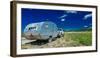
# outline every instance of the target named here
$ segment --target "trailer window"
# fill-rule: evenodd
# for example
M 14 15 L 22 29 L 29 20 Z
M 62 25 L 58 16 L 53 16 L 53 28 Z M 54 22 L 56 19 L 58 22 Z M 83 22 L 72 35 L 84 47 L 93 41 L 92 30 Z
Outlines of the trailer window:
M 50 27 L 46 24 L 45 27 L 46 28 Z
M 30 27 L 29 30 L 33 29 L 34 30 L 37 28 L 35 27 Z

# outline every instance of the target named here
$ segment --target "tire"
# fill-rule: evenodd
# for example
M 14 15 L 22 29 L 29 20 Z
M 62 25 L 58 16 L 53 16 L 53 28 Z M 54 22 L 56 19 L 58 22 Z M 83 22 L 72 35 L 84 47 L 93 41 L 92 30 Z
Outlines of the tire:
M 48 43 L 52 42 L 52 36 L 49 36 L 48 42 L 50 42 Z
M 57 37 L 58 38 L 62 37 L 58 34 Z

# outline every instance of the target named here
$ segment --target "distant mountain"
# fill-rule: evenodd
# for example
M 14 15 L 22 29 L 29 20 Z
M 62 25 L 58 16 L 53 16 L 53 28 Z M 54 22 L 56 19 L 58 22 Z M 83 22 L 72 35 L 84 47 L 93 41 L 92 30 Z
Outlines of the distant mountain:
M 86 27 L 88 28 L 84 28 L 74 29 L 64 29 L 64 31 L 92 31 L 92 27 Z
M 87 27 L 89 28 L 83 28 L 80 30 L 85 31 L 91 31 L 92 29 L 92 27 Z

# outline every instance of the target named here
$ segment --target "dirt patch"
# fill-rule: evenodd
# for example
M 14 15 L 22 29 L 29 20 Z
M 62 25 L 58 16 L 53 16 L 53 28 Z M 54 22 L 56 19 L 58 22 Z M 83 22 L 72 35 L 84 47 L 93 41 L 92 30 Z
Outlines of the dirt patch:
M 63 38 L 58 38 L 55 40 L 49 43 L 47 40 L 39 40 L 28 43 L 22 45 L 22 49 L 26 49 L 39 48 L 53 48 L 62 47 L 66 47 L 77 46 L 77 44 L 72 44 L 75 42 L 69 39 L 67 39 L 67 40 L 62 37 Z
M 91 46 L 92 45 L 91 41 L 92 43 L 92 39 L 91 36 L 92 38 L 91 34 L 93 33 L 89 32 L 80 32 L 82 33 L 74 32 L 75 33 L 71 32 L 72 33 L 65 32 L 65 36 L 60 38 L 54 38 L 56 39 L 51 42 L 49 42 L 45 40 L 40 40 L 34 41 L 24 44 L 23 43 L 21 47 L 23 48 L 21 49 L 27 49 L 40 48 L 51 48 L 64 47 L 75 47 L 79 46 L 77 47 L 82 46 Z

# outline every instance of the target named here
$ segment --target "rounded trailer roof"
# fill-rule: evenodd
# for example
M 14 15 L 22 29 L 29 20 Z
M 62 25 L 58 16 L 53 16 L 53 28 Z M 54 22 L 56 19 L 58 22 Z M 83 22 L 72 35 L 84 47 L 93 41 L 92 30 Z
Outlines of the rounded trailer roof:
M 50 21 L 45 21 L 43 22 L 31 23 L 26 26 L 24 30 L 24 31 L 28 31 L 26 30 L 30 27 L 38 26 L 41 26 L 46 23 L 55 25 L 56 27 L 58 26 L 54 23 Z

